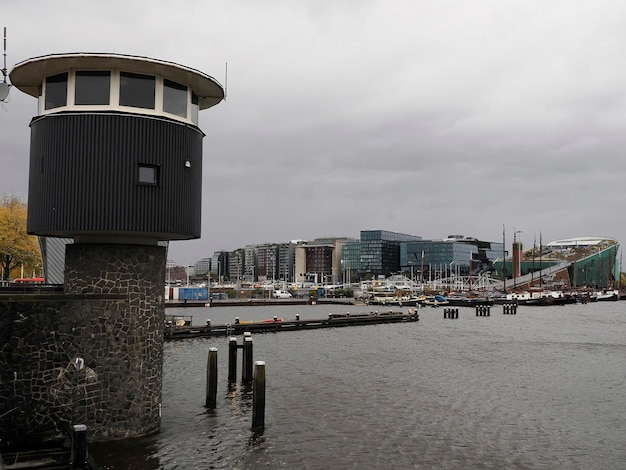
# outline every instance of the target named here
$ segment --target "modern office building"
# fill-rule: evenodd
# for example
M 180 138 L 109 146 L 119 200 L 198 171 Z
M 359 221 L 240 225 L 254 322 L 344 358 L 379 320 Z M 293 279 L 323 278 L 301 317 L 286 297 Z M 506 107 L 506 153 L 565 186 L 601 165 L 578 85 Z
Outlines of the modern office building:
M 425 240 L 401 244 L 400 255 L 401 271 L 423 281 L 429 281 L 435 276 L 446 277 L 450 275 L 463 276 L 475 275 L 491 267 L 494 261 L 503 257 L 503 243 L 479 241 L 475 238 L 458 235 L 451 235 L 445 239 L 439 240 Z
M 333 238 L 320 238 L 297 245 L 295 252 L 296 283 L 300 284 L 309 282 L 312 283 L 328 283 L 335 284 L 341 282 L 341 259 L 343 246 L 353 239 L 331 237 Z
M 211 258 L 202 258 L 202 259 L 195 262 L 194 267 L 194 271 L 196 275 L 201 276 L 205 276 L 210 272 L 211 266 Z
M 298 243 L 299 242 L 293 241 L 289 243 L 282 243 L 278 244 L 278 280 L 286 282 L 290 282 L 294 279 L 295 263 L 295 249 Z
M 278 261 L 279 257 L 277 244 L 262 244 L 257 246 L 257 279 L 260 281 L 274 281 L 278 279 Z
M 353 239 L 345 242 L 342 248 L 341 259 L 340 263 L 341 269 L 341 284 L 348 284 L 358 279 L 359 279 L 361 248 L 361 241 Z
M 257 245 L 247 245 L 244 249 L 244 261 L 243 268 L 244 272 L 243 277 L 247 282 L 255 282 L 257 279 Z
M 244 271 L 245 263 L 245 250 L 241 248 L 233 251 L 229 252 L 228 267 L 229 278 L 231 282 L 235 282 L 239 285 L 244 278 L 245 269 Z
M 400 256 L 400 247 L 402 243 L 416 242 L 422 239 L 418 236 L 382 230 L 362 230 L 360 237 L 360 253 L 359 272 L 362 277 L 369 277 L 386 276 L 401 271 Z
M 221 260 L 220 269 L 222 273 L 222 280 L 227 279 L 234 281 L 240 280 L 266 282 L 283 282 L 290 283 L 294 281 L 295 259 L 295 249 L 302 241 L 292 241 L 285 243 L 272 243 L 252 245 L 229 252 L 224 251 L 216 252 L 213 261 L 213 266 L 217 265 L 216 255 L 219 254 Z M 213 271 L 217 270 L 213 267 Z
M 230 252 L 221 250 L 222 251 L 215 251 L 211 259 L 210 273 L 212 280 L 220 283 L 226 279 L 230 279 Z

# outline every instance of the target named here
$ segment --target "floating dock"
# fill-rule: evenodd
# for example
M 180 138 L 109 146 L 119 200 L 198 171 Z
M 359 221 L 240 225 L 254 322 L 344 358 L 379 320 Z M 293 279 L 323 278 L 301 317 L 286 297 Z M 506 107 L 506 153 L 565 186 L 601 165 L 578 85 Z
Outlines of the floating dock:
M 183 339 L 201 337 L 228 336 L 241 335 L 245 332 L 258 333 L 305 330 L 353 326 L 371 325 L 384 323 L 415 322 L 419 320 L 419 316 L 416 310 L 410 310 L 406 312 L 385 312 L 329 314 L 327 318 L 319 319 L 305 319 L 285 320 L 278 318 L 268 320 L 244 322 L 235 321 L 231 324 L 196 326 L 192 326 L 190 321 L 180 321 L 180 315 L 178 321 L 167 321 L 165 329 L 165 339 Z

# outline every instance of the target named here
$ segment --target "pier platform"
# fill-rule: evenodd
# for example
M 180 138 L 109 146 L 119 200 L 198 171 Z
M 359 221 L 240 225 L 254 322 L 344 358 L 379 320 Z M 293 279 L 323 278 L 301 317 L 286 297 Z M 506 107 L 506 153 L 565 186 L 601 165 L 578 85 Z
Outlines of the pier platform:
M 165 327 L 165 339 L 169 340 L 202 337 L 227 336 L 241 335 L 245 332 L 258 333 L 307 330 L 325 328 L 356 326 L 403 322 L 415 322 L 419 320 L 419 315 L 415 309 L 408 312 L 378 312 L 351 314 L 329 314 L 327 318 L 319 319 L 299 319 L 285 321 L 281 319 L 235 323 L 218 325 L 194 326 L 187 324 L 180 326 L 170 323 Z

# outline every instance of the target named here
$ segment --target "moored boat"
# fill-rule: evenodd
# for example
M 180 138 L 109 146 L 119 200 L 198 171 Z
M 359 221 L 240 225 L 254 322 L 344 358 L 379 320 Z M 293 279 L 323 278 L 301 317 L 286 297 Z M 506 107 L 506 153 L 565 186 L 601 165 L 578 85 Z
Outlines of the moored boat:
M 595 294 L 595 300 L 598 301 L 616 301 L 620 299 L 620 295 L 618 290 L 602 290 L 604 291 L 600 291 Z
M 275 317 L 271 319 L 255 320 L 237 320 L 236 322 L 237 324 L 250 325 L 268 323 L 281 323 L 283 322 L 283 318 L 279 317 Z
M 447 298 L 439 294 L 435 294 L 437 295 L 427 297 L 422 301 L 423 305 L 426 305 L 434 307 L 445 306 L 449 305 L 449 302 Z
M 527 291 L 510 293 L 498 301 L 498 303 L 515 303 L 520 305 L 539 306 L 561 305 L 577 303 L 579 297 L 568 292 L 539 289 L 534 289 Z
M 494 304 L 494 300 L 485 296 L 468 295 L 460 294 L 451 294 L 446 297 L 447 302 L 448 300 L 448 305 L 453 306 L 470 307 L 474 307 L 478 305 L 485 305 L 490 306 Z

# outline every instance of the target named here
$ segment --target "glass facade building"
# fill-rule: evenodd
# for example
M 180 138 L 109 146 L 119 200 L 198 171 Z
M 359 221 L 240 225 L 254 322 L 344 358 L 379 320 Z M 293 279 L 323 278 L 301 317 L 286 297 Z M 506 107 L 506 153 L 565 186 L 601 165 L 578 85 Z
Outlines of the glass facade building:
M 350 283 L 358 277 L 360 268 L 361 242 L 358 240 L 353 240 L 345 243 L 342 248 L 341 259 L 342 283 Z
M 361 232 L 359 273 L 364 276 L 386 276 L 400 271 L 400 247 L 402 243 L 409 242 L 416 242 L 422 239 L 418 236 L 381 230 L 366 230 Z
M 211 259 L 210 269 L 210 273 L 213 280 L 220 282 L 225 279 L 229 279 L 230 265 L 230 253 L 226 251 L 216 251 L 213 255 Z
M 477 246 L 461 243 L 429 240 L 415 243 L 406 243 L 402 245 L 400 252 L 400 262 L 402 267 L 402 271 L 410 272 L 416 275 L 423 273 L 423 280 L 430 279 L 431 273 L 445 269 L 450 271 L 457 272 L 466 277 L 469 273 L 471 261 L 474 254 L 478 252 Z
M 444 272 L 455 273 L 461 276 L 475 275 L 491 265 L 499 257 L 503 257 L 502 243 L 483 242 L 470 238 L 465 239 L 430 240 L 401 244 L 400 261 L 402 271 L 419 275 L 423 270 L 424 279 L 430 279 L 434 272 Z
M 197 275 L 207 275 L 211 268 L 211 258 L 203 258 L 195 263 L 194 268 L 196 276 Z

